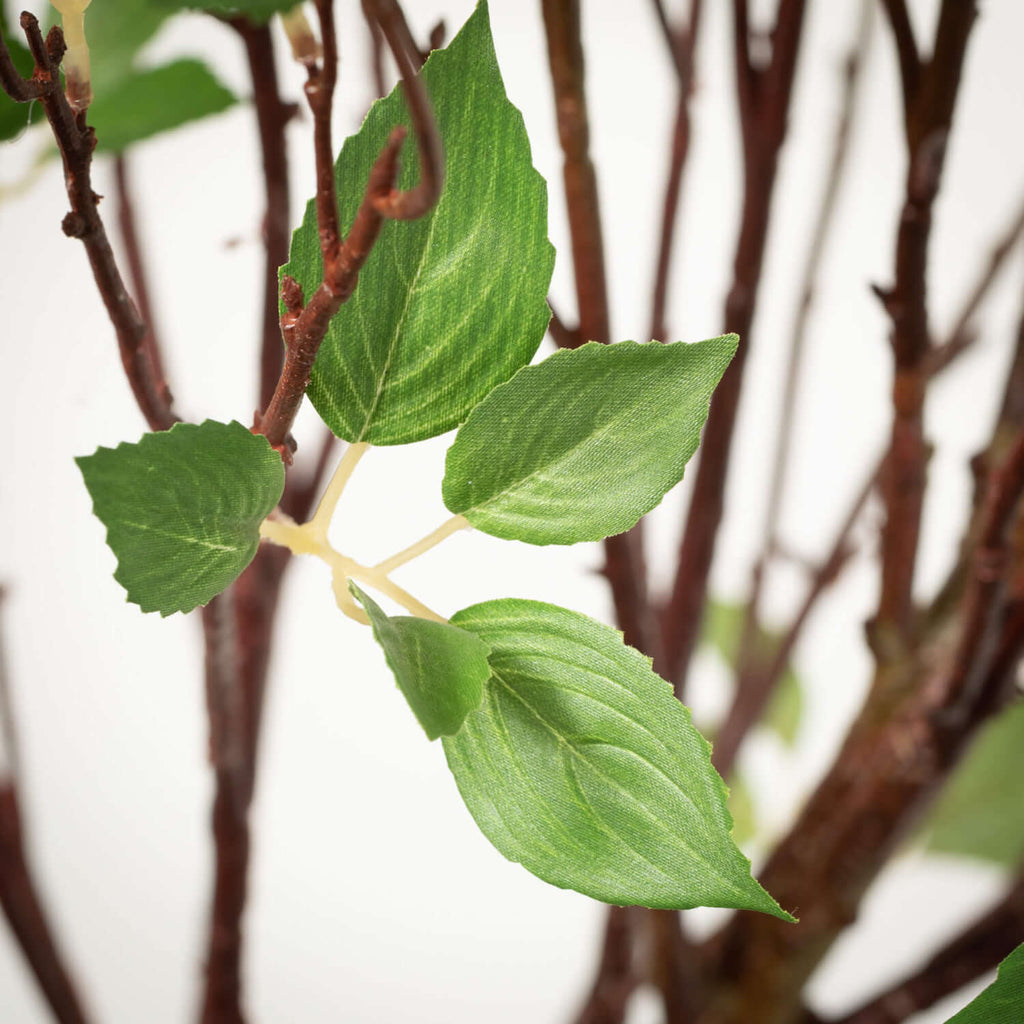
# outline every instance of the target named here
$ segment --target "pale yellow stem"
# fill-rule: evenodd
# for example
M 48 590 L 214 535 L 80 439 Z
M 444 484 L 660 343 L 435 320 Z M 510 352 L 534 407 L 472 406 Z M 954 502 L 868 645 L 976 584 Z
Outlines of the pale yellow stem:
M 470 523 L 462 515 L 455 515 L 425 537 L 401 551 L 374 566 L 375 571 L 388 575 L 397 568 L 416 558 L 431 549 L 456 532 L 470 527 Z
M 338 503 L 348 481 L 362 457 L 370 446 L 366 443 L 355 443 L 349 445 L 323 495 L 313 517 L 305 526 L 317 536 L 324 539 Z

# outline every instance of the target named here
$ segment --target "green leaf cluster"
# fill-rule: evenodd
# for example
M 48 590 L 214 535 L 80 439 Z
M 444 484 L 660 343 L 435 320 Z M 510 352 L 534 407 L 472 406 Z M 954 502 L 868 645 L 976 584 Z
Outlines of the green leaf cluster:
M 223 111 L 237 102 L 234 96 L 199 59 L 179 59 L 157 68 L 139 68 L 137 54 L 169 17 L 187 8 L 186 4 L 170 0 L 104 0 L 89 7 L 86 17 L 86 33 L 90 51 L 91 77 L 94 98 L 88 113 L 88 121 L 96 130 L 98 152 L 118 153 L 138 142 L 188 123 Z M 0 91 L 0 140 L 14 137 L 28 124 L 30 105 L 16 103 Z M 21 42 L 21 33 L 4 26 L 4 38 L 19 70 L 26 76 L 32 72 L 32 59 Z
M 447 184 L 438 208 L 420 222 L 386 224 L 352 299 L 335 320 L 315 365 L 311 398 L 330 428 L 353 443 L 400 444 L 459 428 L 448 454 L 442 492 L 449 509 L 486 533 L 540 545 L 595 540 L 629 529 L 679 481 L 698 443 L 711 395 L 736 349 L 735 335 L 693 344 L 588 344 L 528 366 L 546 330 L 553 251 L 547 239 L 545 184 L 533 167 L 521 116 L 505 96 L 491 41 L 486 4 L 482 3 L 449 47 L 432 55 L 423 73 L 438 115 L 447 155 Z M 621 633 L 575 612 L 534 601 L 494 600 L 459 611 L 449 622 L 389 615 L 349 579 L 351 594 L 361 604 L 398 686 L 430 739 L 441 737 L 449 767 L 471 814 L 498 851 L 547 881 L 609 902 L 671 908 L 710 905 L 753 909 L 791 920 L 751 876 L 749 863 L 733 842 L 726 788 L 710 763 L 710 747 L 648 659 L 623 643 Z M 228 586 L 255 555 L 262 523 L 283 494 L 284 470 L 278 453 L 240 424 L 183 425 L 78 460 L 119 565 L 116 576 L 142 610 L 188 611 Z M 359 203 L 362 184 L 392 124 L 406 116 L 396 93 L 373 108 L 359 134 L 346 142 L 337 165 L 343 218 L 350 219 Z M 325 522 L 300 525 L 278 519 L 268 534 L 329 560 L 336 575 L 390 585 L 382 569 L 367 569 L 328 546 Z M 284 268 L 310 291 L 320 278 L 319 245 L 309 211 Z M 417 173 L 409 151 L 403 185 Z M 332 509 L 353 461 L 327 507 Z

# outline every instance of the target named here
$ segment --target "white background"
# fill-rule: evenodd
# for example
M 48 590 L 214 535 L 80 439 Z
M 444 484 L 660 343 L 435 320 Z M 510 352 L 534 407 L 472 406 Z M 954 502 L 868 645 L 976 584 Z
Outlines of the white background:
M 0 485 L 4 635 L 21 735 L 21 783 L 34 863 L 86 1000 L 100 1023 L 188 1021 L 197 1002 L 211 866 L 199 631 L 195 617 L 160 620 L 126 604 L 72 457 L 138 437 L 145 427 L 132 403 L 82 249 L 59 233 L 67 202 L 54 163 L 21 195 L 0 204 L 5 465 Z M 337 613 L 322 566 L 296 563 L 286 586 L 272 673 L 258 792 L 246 972 L 253 1021 L 561 1023 L 576 1004 L 593 965 L 602 910 L 583 897 L 551 888 L 501 858 L 475 829 L 447 773 L 440 748 L 424 741 L 366 631 Z M 785 507 L 787 541 L 810 556 L 821 554 L 887 432 L 890 366 L 885 319 L 867 284 L 889 281 L 904 169 L 891 38 L 878 18 L 848 178 L 818 292 L 798 420 L 801 442 Z M 140 148 L 131 162 L 172 385 L 186 418 L 250 419 L 254 400 L 262 202 L 253 116 L 247 106 Z M 784 157 L 713 586 L 717 595 L 741 600 L 758 547 L 788 328 L 836 116 L 840 61 L 855 30 L 856 0 L 812 3 Z M 589 90 L 616 338 L 643 338 L 675 95 L 672 74 L 648 3 L 592 0 L 584 5 Z M 991 242 L 1015 209 L 1024 179 L 1022 132 L 1024 4 L 987 0 L 972 40 L 934 235 L 929 279 L 937 335 L 942 335 Z M 670 307 L 672 336 L 692 341 L 718 333 L 738 215 L 740 169 L 726 2 L 708 0 L 701 41 L 694 132 Z M 820 1012 L 838 1012 L 900 974 L 1000 891 L 996 872 L 908 852 L 874 886 L 857 929 L 841 941 L 811 983 L 810 998 Z M 810 705 L 796 754 L 759 736 L 741 762 L 759 798 L 766 835 L 778 834 L 822 770 L 863 694 L 871 668 L 860 630 L 876 596 L 876 576 L 862 560 L 823 605 L 797 655 Z M 1012 341 L 1023 267 L 1018 253 L 985 311 L 980 346 L 928 401 L 928 432 L 936 443 L 918 589 L 927 597 L 948 569 L 969 493 L 968 457 L 984 443 Z M 609 618 L 596 545 L 542 550 L 463 533 L 398 578 L 443 613 L 492 596 L 531 596 Z M 443 521 L 439 483 L 448 437 L 406 448 L 375 451 L 361 464 L 336 525 L 336 544 L 364 560 L 382 558 Z M 561 174 L 539 4 L 492 0 L 494 36 L 509 95 L 525 115 L 537 166 L 551 184 L 550 234 L 560 254 L 551 291 L 570 320 L 574 314 Z M 166 28 L 148 57 L 200 52 L 241 95 L 249 91 L 240 45 L 224 27 L 189 16 Z M 356 129 L 370 96 L 366 34 L 353 1 L 339 5 L 342 58 L 337 139 Z M 49 1019 L 5 930 L 0 928 L 0 1023 L 31 1024 Z M 684 486 L 668 498 L 652 531 L 652 571 L 664 583 L 681 518 Z M 290 127 L 295 219 L 313 187 L 308 118 Z M 471 11 L 471 0 L 419 0 L 406 6 L 419 40 L 443 13 L 451 35 Z M 768 589 L 771 619 L 784 624 L 801 592 L 798 576 L 781 571 Z M 721 669 L 704 657 L 695 691 L 707 717 L 723 704 Z M 1 151 L 0 174 L 7 185 L 21 177 L 34 141 Z M 930 35 L 937 2 L 912 4 L 920 39 Z M 300 73 L 286 68 L 287 95 L 300 99 Z M 964 995 L 914 1023 L 944 1020 Z M 98 191 L 112 193 L 108 167 L 100 163 Z M 870 555 L 878 511 L 861 534 Z M 639 1003 L 635 1021 L 656 1021 L 650 1004 Z M 317 436 L 306 418 L 299 442 Z M 691 913 L 700 928 L 719 918 Z

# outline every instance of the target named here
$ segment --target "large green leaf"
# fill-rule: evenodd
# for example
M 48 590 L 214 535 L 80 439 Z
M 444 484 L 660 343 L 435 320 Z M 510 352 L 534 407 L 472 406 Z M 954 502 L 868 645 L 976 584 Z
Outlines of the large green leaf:
M 1020 702 L 1003 712 L 978 735 L 940 797 L 929 819 L 930 832 L 927 847 L 933 851 L 967 856 L 995 862 L 1010 867 L 1018 865 L 1024 857 L 1024 792 L 1022 786 L 1024 759 L 1024 702 Z
M 542 339 L 550 314 L 545 299 L 555 256 L 546 236 L 547 203 L 545 182 L 533 167 L 522 114 L 507 100 L 495 57 L 486 4 L 482 2 L 448 47 L 431 54 L 422 75 L 433 104 L 445 150 L 445 184 L 439 203 L 426 217 L 410 222 L 386 222 L 352 297 L 333 320 L 315 364 L 309 395 L 319 414 L 336 434 L 352 442 L 400 444 L 436 435 L 457 426 L 487 393 L 530 360 Z M 350 224 L 359 205 L 368 173 L 394 125 L 410 123 L 399 90 L 373 105 L 359 133 L 346 141 L 336 166 L 342 225 Z M 289 264 L 284 268 L 310 295 L 321 280 L 321 261 L 314 206 L 310 201 L 302 225 L 293 235 Z M 403 151 L 402 187 L 408 187 L 419 178 L 416 148 L 410 132 Z
M 89 120 L 96 130 L 98 150 L 120 152 L 130 145 L 158 133 L 227 109 L 236 101 L 233 94 L 222 86 L 206 66 L 197 60 L 183 59 L 155 69 L 130 73 L 117 84 L 98 96 L 90 109 Z
M 464 515 L 474 527 L 496 536 L 541 544 L 595 540 L 627 530 L 681 480 L 685 465 L 696 449 L 712 393 L 734 353 L 737 337 L 729 335 L 696 344 L 622 343 L 609 346 L 590 343 L 574 350 L 560 351 L 538 365 L 522 368 L 509 382 L 495 389 L 471 414 L 448 451 L 442 496 L 449 510 Z
M 479 707 L 483 697 L 483 688 L 490 674 L 487 645 L 476 636 L 453 625 L 408 616 L 390 617 L 370 598 L 350 581 L 350 589 L 369 615 L 374 635 L 384 652 L 397 683 L 421 725 L 431 740 L 458 732 L 467 714 Z
M 457 612 L 451 623 L 478 636 L 489 646 L 491 671 L 481 708 L 468 716 L 458 735 L 443 740 L 448 762 L 465 802 L 480 828 L 502 854 L 549 882 L 611 903 L 682 909 L 702 905 L 747 908 L 789 918 L 750 875 L 750 865 L 731 839 L 725 787 L 710 763 L 710 746 L 691 724 L 689 711 L 675 699 L 670 685 L 653 673 L 648 659 L 622 643 L 621 633 L 575 612 L 532 601 L 498 599 Z
M 1024 943 L 1003 960 L 999 967 L 996 980 L 969 1004 L 947 1021 L 947 1024 L 1019 1024 L 1024 1018 Z
M 139 605 L 143 611 L 158 611 L 164 616 L 206 603 L 230 584 L 252 560 L 259 544 L 259 525 L 278 502 L 284 487 L 284 469 L 280 457 L 262 436 L 254 435 L 238 422 L 224 424 L 208 420 L 199 425 L 179 423 L 166 432 L 145 434 L 137 444 L 121 443 L 116 449 L 99 448 L 94 454 L 76 459 L 94 503 L 94 512 L 107 528 L 107 542 L 119 560 L 115 577 L 128 592 L 128 600 Z

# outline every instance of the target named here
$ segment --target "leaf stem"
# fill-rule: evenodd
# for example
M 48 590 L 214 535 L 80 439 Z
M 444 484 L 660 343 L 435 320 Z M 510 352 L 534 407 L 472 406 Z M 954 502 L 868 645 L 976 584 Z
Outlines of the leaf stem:
M 387 573 L 378 566 L 365 566 L 335 549 L 326 538 L 326 531 L 314 527 L 315 520 L 301 526 L 285 515 L 266 519 L 261 525 L 260 532 L 263 539 L 287 548 L 295 554 L 311 554 L 328 564 L 335 575 L 333 587 L 339 609 L 349 617 L 365 625 L 369 625 L 369 619 L 350 597 L 346 581 L 351 578 L 367 584 L 394 601 L 415 616 L 439 622 L 448 621 L 389 579 Z M 344 465 L 344 458 L 336 477 L 340 476 Z
M 357 465 L 370 446 L 366 443 L 354 443 L 349 445 L 342 457 L 337 468 L 324 493 L 311 520 L 306 524 L 306 528 L 319 540 L 326 541 L 327 531 L 339 501 L 346 486 Z
M 413 560 L 439 544 L 448 537 L 460 530 L 470 528 L 470 524 L 463 515 L 455 515 L 425 537 L 387 559 L 376 564 L 374 570 L 382 573 L 386 576 L 399 567 Z

